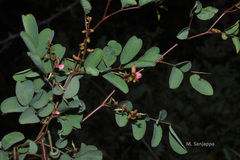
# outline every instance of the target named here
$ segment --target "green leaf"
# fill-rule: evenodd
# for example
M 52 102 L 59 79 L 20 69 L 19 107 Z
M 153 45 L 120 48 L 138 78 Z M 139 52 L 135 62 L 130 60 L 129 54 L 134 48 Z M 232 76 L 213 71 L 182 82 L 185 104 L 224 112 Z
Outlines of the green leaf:
M 46 117 L 51 114 L 54 109 L 54 105 L 51 103 L 50 103 L 45 107 L 40 109 L 38 112 L 39 117 Z
M 196 0 L 195 4 L 190 13 L 190 19 L 193 15 L 193 13 L 198 13 L 202 10 L 202 6 L 201 2 L 197 1 Z
M 61 154 L 60 160 L 72 160 L 72 158 L 67 154 L 63 154 L 62 156 Z
M 94 52 L 89 54 L 84 63 L 84 66 L 85 68 L 88 67 L 92 66 L 90 67 L 95 67 L 99 64 L 102 59 L 103 55 L 103 51 L 100 49 L 95 49 Z
M 170 75 L 169 82 L 169 86 L 171 89 L 175 89 L 179 87 L 183 80 L 184 75 L 183 74 L 181 70 L 175 67 L 173 67 Z
M 180 139 L 178 137 L 170 125 L 169 127 L 169 141 L 170 145 L 175 152 L 179 154 L 185 154 L 187 153 L 187 149 L 185 147 L 182 143 Z
M 64 63 L 68 68 L 73 69 L 74 65 L 75 65 L 75 61 L 74 60 L 69 58 L 65 58 L 64 61 Z
M 80 2 L 83 8 L 84 12 L 86 15 L 89 14 L 92 8 L 90 2 L 87 0 L 80 0 Z
M 36 80 L 35 78 L 33 82 L 34 90 L 36 93 L 40 92 L 42 87 L 45 85 L 45 81 L 41 78 L 36 78 Z
M 69 99 L 75 96 L 78 92 L 80 88 L 80 83 L 79 79 L 84 76 L 82 76 L 82 75 L 80 76 L 74 76 L 71 80 L 66 89 L 64 93 L 64 97 L 67 99 Z M 67 79 L 66 83 L 68 81 Z
M 225 33 L 229 35 L 233 34 L 235 32 L 239 29 L 239 22 L 238 20 L 235 24 L 226 29 L 225 28 Z
M 160 125 L 158 125 L 155 123 L 154 125 L 153 134 L 151 142 L 151 146 L 153 147 L 157 147 L 159 144 L 162 138 L 162 129 Z
M 180 31 L 176 37 L 181 40 L 184 40 L 188 38 L 189 30 L 190 32 L 190 27 L 186 27 Z
M 68 115 L 67 118 L 69 122 L 70 120 L 70 122 L 75 129 L 81 129 L 81 125 L 80 124 L 82 120 L 83 116 L 82 114 L 80 115 Z
M 26 33 L 30 35 L 33 40 L 35 47 L 37 47 L 38 41 L 38 28 L 36 20 L 32 14 L 27 14 L 29 15 L 24 16 L 26 15 L 22 15 L 22 19 L 25 30 Z
M 24 106 L 20 105 L 16 97 L 10 97 L 6 99 L 2 102 L 0 107 L 3 114 L 17 112 L 21 112 L 25 111 L 28 107 L 29 106 L 22 107 Z
M 151 2 L 155 2 L 157 0 L 139 0 L 139 6 L 142 6 L 147 4 Z
M 65 53 L 66 49 L 65 47 L 64 47 L 60 44 L 56 44 L 52 46 L 52 49 L 54 49 L 53 53 L 55 53 L 57 58 L 59 58 L 61 60 L 63 57 Z
M 49 154 L 52 158 L 57 159 L 61 154 L 59 150 L 59 149 L 54 150 L 56 151 L 50 151 Z
M 62 95 L 63 91 L 63 89 L 62 88 L 58 86 L 57 88 L 56 84 L 52 89 L 53 94 L 56 95 Z
M 239 53 L 240 49 L 240 42 L 238 37 L 234 37 L 233 36 L 232 41 L 235 47 L 236 51 L 236 53 Z
M 36 49 L 36 55 L 37 55 L 41 58 L 43 58 L 47 53 L 47 44 L 48 40 L 51 42 L 54 36 L 54 31 L 48 28 L 47 28 L 43 30 L 39 33 L 38 38 L 38 45 Z
M 130 111 L 133 109 L 133 105 L 132 105 L 131 101 L 125 100 L 127 101 L 121 101 L 119 104 L 120 107 L 123 107 L 125 104 L 127 108 L 126 109 Z
M 130 38 L 124 47 L 122 52 L 120 56 L 120 60 L 121 64 L 125 64 L 131 61 L 137 54 L 140 50 L 142 46 L 142 40 L 138 38 L 135 36 L 134 36 Z
M 16 84 L 16 94 L 17 98 L 21 105 L 25 106 L 29 104 L 32 99 L 34 92 L 33 82 L 31 80 L 27 80 L 23 82 L 18 81 Z
M 31 69 L 27 69 L 23 71 L 18 72 L 13 75 L 13 79 L 16 81 L 23 81 L 27 80 L 26 77 L 26 75 L 33 73 L 32 69 L 30 68 Z
M 183 72 L 187 72 L 191 69 L 192 65 L 190 61 L 184 61 L 182 62 L 181 62 L 175 65 Z
M 26 78 L 32 78 L 39 77 L 41 75 L 37 72 L 33 72 L 28 74 L 27 73 Z
M 107 66 L 108 67 L 112 65 L 116 61 L 117 57 L 121 52 L 122 51 L 122 47 L 121 44 L 117 43 L 115 40 L 111 40 L 111 42 L 110 40 L 105 48 L 104 46 L 103 53 L 103 59 L 105 63 Z
M 36 116 L 35 111 L 35 109 L 33 108 L 29 108 L 23 112 L 20 116 L 19 119 L 19 123 L 22 124 L 31 124 L 40 122 L 40 119 Z
M 142 139 L 146 131 L 146 123 L 145 119 L 138 119 L 133 123 L 132 124 L 132 129 L 133 135 L 136 140 L 138 140 Z
M 213 16 L 214 18 L 214 16 L 218 11 L 218 9 L 210 6 L 207 7 L 202 9 L 200 13 L 196 15 L 198 16 L 197 17 L 201 20 L 208 20 L 212 18 Z
M 231 154 L 229 152 L 226 148 L 224 148 L 222 149 L 225 156 L 226 160 L 232 160 Z
M 152 67 L 153 67 L 157 64 L 153 61 L 143 60 L 136 60 L 138 61 L 134 61 L 124 66 L 123 68 L 132 68 L 134 64 L 135 64 L 137 68 Z
M 12 132 L 8 134 L 3 137 L 1 141 L 2 148 L 5 150 L 9 149 L 10 147 L 16 143 L 21 141 L 25 138 L 23 134 L 19 132 Z
M 104 74 L 103 77 L 104 78 L 111 83 L 116 87 L 122 91 L 122 92 L 126 94 L 127 92 L 128 94 L 129 89 L 125 81 L 120 77 L 112 73 L 106 73 L 108 74 Z
M 34 98 L 37 96 L 37 99 L 33 101 L 35 102 L 31 102 L 31 104 L 35 109 L 39 109 L 45 106 L 45 104 L 46 106 L 48 102 L 50 97 L 49 96 L 48 94 L 45 90 L 37 94 Z M 38 99 L 38 95 L 41 94 L 41 95 Z
M 149 49 L 148 49 L 143 56 L 142 56 L 137 60 L 141 60 L 154 61 L 154 63 L 157 59 L 161 57 L 161 54 L 158 53 L 160 53 L 160 49 L 157 47 L 153 47 Z
M 119 127 L 123 127 L 128 123 L 128 119 L 127 118 L 128 114 L 126 112 L 116 111 L 115 114 L 115 118 L 116 122 Z
M 36 154 L 38 150 L 38 147 L 33 141 L 29 140 L 29 153 Z
M 157 118 L 156 124 L 158 125 L 160 121 L 163 121 L 167 116 L 167 111 L 165 110 L 161 110 L 159 113 L 158 120 Z
M 70 121 L 66 120 L 62 120 L 67 117 L 63 117 L 63 119 L 59 118 L 58 119 L 58 120 L 61 124 L 62 125 L 62 129 L 59 131 L 59 135 L 61 135 L 65 136 L 70 134 L 72 130 L 72 126 L 73 127 Z
M 41 60 L 39 56 L 35 55 L 30 52 L 28 52 L 28 54 L 31 59 L 39 70 L 45 74 L 47 73 L 45 70 L 45 69 Z
M 23 40 L 30 52 L 35 53 L 36 51 L 34 43 L 34 41 L 30 35 L 25 32 L 22 31 L 20 34 L 20 36 L 21 36 Z
M 200 76 L 196 74 L 193 74 L 190 78 L 190 82 L 193 88 L 199 92 L 200 93 L 204 95 L 213 95 L 213 89 L 210 83 L 203 79 L 200 79 Z
M 5 151 L 0 150 L 0 159 L 3 160 L 9 160 L 8 152 L 3 152 Z
M 128 7 L 133 5 L 137 5 L 137 4 L 136 0 L 121 0 L 122 8 Z
M 61 149 L 66 147 L 67 143 L 68 145 L 68 140 L 65 138 L 59 138 L 61 139 L 57 140 L 56 144 L 55 142 L 56 147 Z
M 103 156 L 102 152 L 98 150 L 97 149 L 95 146 L 90 145 L 86 145 L 83 143 L 82 142 L 80 152 L 75 156 L 75 160 L 102 160 Z
M 99 70 L 95 67 L 89 66 L 87 67 L 86 68 L 86 73 L 89 74 L 93 76 L 98 76 L 99 74 Z
M 229 37 L 224 33 L 222 33 L 221 36 L 222 39 L 225 40 Z

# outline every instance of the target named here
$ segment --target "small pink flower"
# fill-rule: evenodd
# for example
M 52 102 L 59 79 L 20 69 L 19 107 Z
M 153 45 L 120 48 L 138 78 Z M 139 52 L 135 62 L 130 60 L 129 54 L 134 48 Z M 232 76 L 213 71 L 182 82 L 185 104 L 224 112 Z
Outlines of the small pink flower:
M 62 64 L 60 65 L 56 65 L 56 68 L 62 69 L 66 66 Z
M 136 79 L 140 79 L 142 76 L 142 74 L 140 72 L 144 70 L 144 68 L 140 70 L 141 71 L 136 72 L 135 77 Z
M 142 76 L 143 75 L 139 72 L 136 72 L 135 78 L 138 79 L 140 79 Z
M 59 111 L 55 111 L 54 114 L 59 115 L 61 113 Z

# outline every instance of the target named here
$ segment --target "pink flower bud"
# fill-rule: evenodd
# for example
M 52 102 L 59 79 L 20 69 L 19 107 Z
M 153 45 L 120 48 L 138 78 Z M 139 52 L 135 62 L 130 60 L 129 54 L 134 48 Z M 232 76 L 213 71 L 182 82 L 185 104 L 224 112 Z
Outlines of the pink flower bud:
M 59 111 L 55 111 L 54 114 L 59 115 L 61 113 Z
M 136 72 L 135 78 L 138 79 L 140 79 L 142 76 L 143 75 L 139 72 Z
M 56 65 L 57 68 L 62 69 L 66 66 L 64 65 Z

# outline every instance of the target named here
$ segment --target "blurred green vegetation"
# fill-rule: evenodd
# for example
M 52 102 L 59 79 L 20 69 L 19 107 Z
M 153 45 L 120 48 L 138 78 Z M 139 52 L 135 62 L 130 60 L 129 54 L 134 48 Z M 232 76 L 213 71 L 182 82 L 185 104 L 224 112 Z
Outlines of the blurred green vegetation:
M 231 155 L 233 159 L 239 159 L 240 145 L 239 135 L 240 131 L 240 87 L 239 83 L 240 79 L 239 68 L 240 56 L 235 54 L 235 49 L 230 39 L 223 41 L 219 35 L 209 35 L 183 42 L 163 59 L 171 63 L 176 63 L 186 60 L 191 60 L 193 64 L 192 70 L 213 73 L 209 75 L 202 76 L 214 86 L 214 95 L 210 97 L 201 95 L 191 88 L 188 78 L 191 74 L 185 74 L 184 82 L 178 89 L 174 90 L 169 89 L 168 82 L 171 66 L 159 64 L 154 68 L 144 69 L 140 83 L 131 85 L 130 94 L 124 95 L 119 91 L 114 94 L 114 98 L 120 101 L 128 99 L 132 102 L 135 108 L 142 112 L 146 112 L 152 117 L 157 118 L 159 112 L 162 108 L 168 111 L 167 121 L 171 122 L 182 142 L 206 142 L 215 143 L 214 147 L 193 147 L 187 146 L 189 153 L 183 156 L 176 154 L 168 144 L 168 126 L 163 126 L 163 140 L 158 147 L 149 150 L 152 134 L 153 122 L 149 123 L 144 140 L 138 142 L 133 138 L 130 126 L 119 128 L 115 122 L 113 109 L 105 108 L 100 111 L 83 123 L 82 130 L 76 131 L 71 135 L 71 139 L 77 139 L 78 145 L 82 142 L 95 145 L 104 153 L 104 160 L 127 160 L 134 159 L 145 160 L 166 159 L 172 160 L 181 159 L 197 160 L 201 159 L 214 160 L 225 159 L 223 149 L 227 150 Z M 142 53 L 152 46 L 159 46 L 162 54 L 178 41 L 176 37 L 177 33 L 189 24 L 189 14 L 195 2 L 187 0 L 182 1 L 172 0 L 163 2 L 169 11 L 160 10 L 161 18 L 159 22 L 157 19 L 156 8 L 154 4 L 145 6 L 140 9 L 121 13 L 110 18 L 100 26 L 91 37 L 91 48 L 103 48 L 109 40 L 113 39 L 124 45 L 131 36 L 135 35 L 143 40 L 143 45 Z M 0 41 L 5 39 L 11 34 L 19 34 L 23 29 L 20 15 L 30 13 L 34 15 L 39 22 L 46 20 L 71 4 L 74 0 L 65 1 L 61 0 L 51 0 L 33 1 L 29 0 L 17 1 L 2 0 L 0 3 L 1 19 Z M 15 83 L 11 76 L 17 72 L 32 67 L 33 64 L 26 55 L 27 48 L 19 37 L 0 45 L 0 69 L 1 73 L 0 82 L 0 101 L 15 94 Z M 81 7 L 78 3 L 68 11 L 63 13 L 55 19 L 41 26 L 40 29 L 49 27 L 55 31 L 55 37 L 53 42 L 59 43 L 66 47 L 68 57 L 78 52 L 78 45 L 83 39 L 81 32 L 84 28 L 83 12 Z M 87 105 L 86 115 L 99 105 L 111 91 L 113 87 L 101 78 L 87 77 L 81 80 L 81 89 L 79 95 Z M 191 34 L 196 34 L 207 30 L 222 12 L 236 3 L 231 1 L 223 0 L 215 0 L 211 1 L 201 0 L 204 6 L 210 5 L 219 9 L 219 13 L 212 20 L 204 21 L 193 19 Z M 0 116 L 1 137 L 10 131 L 21 130 L 21 126 L 18 123 L 18 114 Z M 99 0 L 91 2 L 93 8 L 90 15 L 93 19 L 93 27 L 102 17 L 107 0 Z M 216 27 L 222 30 L 234 24 L 239 18 L 239 11 L 225 15 Z M 22 128 L 23 132 L 31 137 L 38 133 L 37 127 L 27 125 Z M 108 13 L 118 10 L 120 6 L 120 0 L 113 0 Z M 27 129 L 33 129 L 29 134 Z M 51 126 L 53 130 L 57 131 L 55 127 Z

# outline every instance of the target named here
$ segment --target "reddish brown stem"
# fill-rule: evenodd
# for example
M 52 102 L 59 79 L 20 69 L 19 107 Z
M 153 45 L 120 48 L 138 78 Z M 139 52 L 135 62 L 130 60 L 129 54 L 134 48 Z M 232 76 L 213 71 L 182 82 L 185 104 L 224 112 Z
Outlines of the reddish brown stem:
M 41 142 L 42 149 L 42 153 L 43 155 L 42 156 L 43 160 L 48 160 L 46 152 L 45 143 L 45 138 L 43 138 Z
M 83 119 L 81 123 L 83 123 L 85 121 L 96 112 L 100 109 L 105 106 L 108 99 L 114 94 L 115 90 L 113 90 L 103 102 L 103 103 L 94 110 Z

